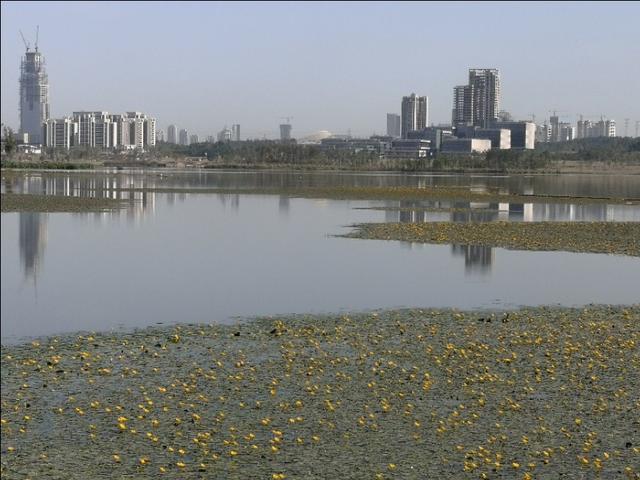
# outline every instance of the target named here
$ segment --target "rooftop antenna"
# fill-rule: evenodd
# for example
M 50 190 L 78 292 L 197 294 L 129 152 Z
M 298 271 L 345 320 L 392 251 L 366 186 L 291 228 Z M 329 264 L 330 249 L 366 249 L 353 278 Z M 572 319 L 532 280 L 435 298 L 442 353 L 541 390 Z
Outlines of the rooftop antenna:
M 26 50 L 28 52 L 30 48 L 30 46 L 28 42 L 26 40 L 21 30 L 19 30 L 21 36 L 24 44 L 25 44 Z
M 38 44 L 39 30 L 39 26 L 38 24 L 36 33 L 35 48 L 35 52 L 38 52 Z

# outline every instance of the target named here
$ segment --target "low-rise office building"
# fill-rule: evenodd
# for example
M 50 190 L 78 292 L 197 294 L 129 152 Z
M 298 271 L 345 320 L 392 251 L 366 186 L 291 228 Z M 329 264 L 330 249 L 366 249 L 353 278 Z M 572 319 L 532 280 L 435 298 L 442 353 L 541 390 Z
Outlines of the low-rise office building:
M 331 137 L 320 140 L 320 149 L 326 151 L 332 150 L 349 151 L 355 153 L 366 152 L 384 155 L 385 153 L 390 147 L 391 142 L 384 137 L 380 138 L 375 138 L 375 137 L 367 139 L 349 138 L 332 136 Z
M 489 128 L 485 129 L 480 128 L 475 130 L 474 134 L 474 138 L 483 139 L 487 139 L 491 141 L 491 149 L 511 149 L 511 131 L 508 129 L 493 129 Z
M 415 130 L 408 133 L 408 139 L 421 139 L 430 141 L 430 147 L 431 151 L 439 151 L 443 141 L 453 136 L 452 128 L 438 127 L 428 127 L 420 130 Z
M 489 151 L 492 147 L 492 143 L 490 139 L 470 138 L 453 138 L 445 140 L 442 144 L 441 149 L 441 153 L 483 153 Z
M 399 139 L 391 141 L 391 148 L 385 153 L 384 157 L 387 159 L 405 159 L 409 160 L 413 159 L 417 160 L 421 159 L 425 159 L 430 156 L 431 148 L 431 143 L 429 140 L 419 139 Z
M 511 131 L 511 148 L 516 149 L 533 149 L 535 146 L 536 126 L 533 122 L 523 121 L 517 121 L 513 122 L 494 122 L 490 128 L 507 129 Z

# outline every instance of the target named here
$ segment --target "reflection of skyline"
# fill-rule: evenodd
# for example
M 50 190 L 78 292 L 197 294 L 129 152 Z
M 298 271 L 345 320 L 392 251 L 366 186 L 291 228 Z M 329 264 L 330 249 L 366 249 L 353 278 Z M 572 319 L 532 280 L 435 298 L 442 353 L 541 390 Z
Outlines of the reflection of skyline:
M 116 209 L 106 212 L 72 212 L 76 216 L 92 216 L 102 221 L 108 218 L 116 218 L 124 215 L 128 221 L 140 221 L 145 214 L 154 213 L 156 205 L 156 193 L 143 190 L 147 188 L 154 188 L 156 184 L 155 180 L 139 175 L 113 175 L 77 173 L 63 174 L 58 172 L 53 174 L 31 174 L 23 177 L 3 179 L 3 189 L 16 193 L 84 198 L 111 199 L 120 201 L 125 204 L 124 208 Z
M 522 222 L 563 221 L 640 221 L 639 210 L 624 205 L 539 203 L 444 201 L 398 201 L 385 203 L 387 207 L 398 208 L 385 210 L 385 222 L 412 223 L 439 222 L 450 222 L 463 223 L 505 221 Z M 487 273 L 491 271 L 494 255 L 493 248 L 479 245 L 464 245 L 452 244 L 452 256 L 464 256 L 466 271 L 470 273 Z
M 39 268 L 42 262 L 47 238 L 47 215 L 43 213 L 23 212 L 19 214 L 19 244 L 21 260 L 25 277 L 30 277 L 37 278 Z

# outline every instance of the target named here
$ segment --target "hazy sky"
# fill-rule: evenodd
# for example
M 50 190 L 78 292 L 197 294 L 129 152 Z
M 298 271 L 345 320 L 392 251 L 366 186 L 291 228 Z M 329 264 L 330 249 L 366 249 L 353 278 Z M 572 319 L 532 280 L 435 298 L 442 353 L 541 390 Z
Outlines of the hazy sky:
M 450 122 L 453 86 L 466 83 L 469 67 L 500 68 L 502 84 L 502 107 L 520 119 L 547 117 L 554 108 L 574 121 L 578 112 L 590 117 L 603 114 L 617 121 L 619 135 L 624 134 L 624 118 L 630 118 L 629 134 L 634 133 L 636 120 L 640 120 L 640 2 L 530 3 L 190 3 L 142 2 L 67 3 L 1 2 L 1 121 L 18 128 L 18 82 L 20 58 L 24 51 L 19 29 L 33 42 L 36 25 L 40 25 L 40 50 L 45 55 L 49 77 L 51 114 L 57 118 L 75 110 L 142 111 L 155 116 L 161 129 L 172 123 L 203 136 L 240 122 L 243 137 L 276 137 L 281 117 L 292 116 L 294 137 L 322 129 L 361 136 L 386 132 L 386 112 L 399 112 L 401 96 L 413 93 L 430 96 L 430 122 Z

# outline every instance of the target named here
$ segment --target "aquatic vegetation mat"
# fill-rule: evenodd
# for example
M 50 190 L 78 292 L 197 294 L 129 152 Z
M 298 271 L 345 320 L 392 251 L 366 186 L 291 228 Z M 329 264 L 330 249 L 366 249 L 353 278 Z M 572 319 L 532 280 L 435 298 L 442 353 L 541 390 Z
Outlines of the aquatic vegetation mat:
M 559 251 L 619 254 L 633 256 L 640 256 L 640 223 L 636 222 L 478 222 L 466 223 L 444 222 L 428 222 L 424 223 L 371 223 L 354 225 L 355 230 L 343 236 L 350 238 L 387 240 L 397 240 L 422 243 L 480 245 L 519 250 Z
M 234 326 L 188 326 L 153 328 L 126 334 L 91 334 L 47 339 L 1 349 L 1 474 L 6 479 L 171 478 L 360 479 L 364 478 L 477 479 L 638 478 L 640 459 L 640 305 L 624 307 L 594 306 L 582 309 L 540 308 L 501 312 L 458 312 L 454 310 L 405 310 L 347 315 L 265 318 Z
M 18 194 L 7 193 L 3 193 L 0 200 L 1 208 L 1 212 L 68 212 L 101 211 L 110 210 L 124 207 L 125 203 L 119 200 L 105 198 L 77 197 L 50 195 Z

